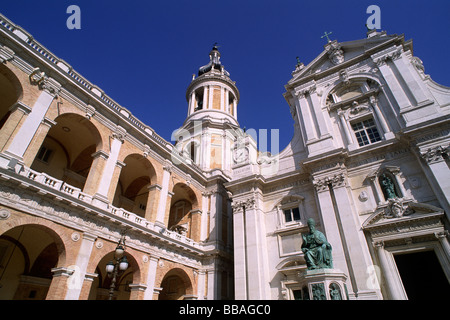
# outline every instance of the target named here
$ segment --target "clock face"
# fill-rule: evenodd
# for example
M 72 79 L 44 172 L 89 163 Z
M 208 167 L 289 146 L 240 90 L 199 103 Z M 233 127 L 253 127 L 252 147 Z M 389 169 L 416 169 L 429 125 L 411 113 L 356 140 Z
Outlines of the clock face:
M 236 163 L 241 163 L 247 160 L 248 159 L 248 155 L 249 153 L 247 148 L 239 148 L 235 150 L 234 155 L 234 159 Z

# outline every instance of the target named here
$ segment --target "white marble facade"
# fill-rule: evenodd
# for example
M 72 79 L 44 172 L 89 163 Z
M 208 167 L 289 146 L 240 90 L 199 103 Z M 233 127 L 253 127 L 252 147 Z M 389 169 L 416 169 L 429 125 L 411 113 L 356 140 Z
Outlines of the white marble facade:
M 306 219 L 314 218 L 333 247 L 334 267 L 347 276 L 346 284 L 349 299 L 407 299 L 392 254 L 430 250 L 435 252 L 447 278 L 450 279 L 448 233 L 450 172 L 448 156 L 450 140 L 449 120 L 450 88 L 437 84 L 426 73 L 421 60 L 413 55 L 412 41 L 406 41 L 403 37 L 373 30 L 368 32 L 366 39 L 346 42 L 330 41 L 324 47 L 324 51 L 308 65 L 298 63 L 286 88 L 285 96 L 295 123 L 295 134 L 288 147 L 262 164 L 250 160 L 245 164 L 235 165 L 233 179 L 226 186 L 233 196 L 235 275 L 235 294 L 237 299 L 293 299 L 304 278 L 306 265 L 301 248 L 301 232 L 307 232 Z M 394 201 L 384 194 L 382 184 L 385 175 L 394 185 Z

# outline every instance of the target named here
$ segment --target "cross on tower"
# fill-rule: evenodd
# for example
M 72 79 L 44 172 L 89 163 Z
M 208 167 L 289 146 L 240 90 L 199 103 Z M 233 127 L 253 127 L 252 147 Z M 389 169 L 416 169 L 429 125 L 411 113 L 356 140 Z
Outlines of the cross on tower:
M 331 41 L 329 37 L 330 34 L 331 36 L 332 32 L 326 33 L 328 32 L 324 32 L 324 35 L 320 37 L 322 38 L 326 37 L 328 42 L 332 42 Z

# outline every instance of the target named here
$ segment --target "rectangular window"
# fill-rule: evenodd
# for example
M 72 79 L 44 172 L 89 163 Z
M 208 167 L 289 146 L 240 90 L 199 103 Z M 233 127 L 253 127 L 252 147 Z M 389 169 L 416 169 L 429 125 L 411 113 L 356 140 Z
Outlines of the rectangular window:
M 37 157 L 40 160 L 46 163 L 48 163 L 49 158 L 52 153 L 52 150 L 45 148 L 47 147 L 42 146 L 39 151 Z
M 299 208 L 294 208 L 290 209 L 286 209 L 282 212 L 284 212 L 285 220 L 286 223 L 294 221 L 298 221 L 302 218 L 300 216 L 300 212 Z
M 373 119 L 372 118 L 360 122 L 354 123 L 353 122 L 352 127 L 355 133 L 359 146 L 363 146 L 371 144 L 381 140 L 381 137 L 378 131 L 375 123 Z

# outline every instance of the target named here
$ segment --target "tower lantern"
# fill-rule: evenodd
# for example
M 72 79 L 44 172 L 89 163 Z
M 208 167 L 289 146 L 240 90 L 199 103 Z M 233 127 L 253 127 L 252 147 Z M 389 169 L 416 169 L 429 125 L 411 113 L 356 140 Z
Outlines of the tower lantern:
M 216 120 L 221 122 L 226 119 L 234 125 L 238 125 L 237 118 L 237 106 L 239 99 L 239 92 L 234 82 L 230 78 L 230 74 L 221 63 L 220 59 L 221 55 L 216 44 L 215 44 L 209 54 L 210 60 L 208 64 L 199 68 L 197 78 L 194 77 L 186 92 L 186 97 L 188 104 L 188 115 L 186 122 L 202 118 L 209 117 L 212 121 Z

